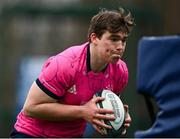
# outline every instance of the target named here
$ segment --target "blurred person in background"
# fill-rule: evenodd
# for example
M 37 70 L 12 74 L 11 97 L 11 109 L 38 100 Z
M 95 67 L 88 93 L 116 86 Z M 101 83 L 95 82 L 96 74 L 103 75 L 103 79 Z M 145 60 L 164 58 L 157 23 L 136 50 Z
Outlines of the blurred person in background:
M 97 108 L 96 103 L 105 99 L 101 97 L 93 98 L 93 95 L 97 92 L 104 89 L 108 89 L 119 95 L 121 94 L 128 82 L 128 69 L 124 61 L 121 60 L 126 46 L 126 41 L 134 25 L 134 21 L 130 13 L 125 14 L 124 9 L 121 8 L 117 10 L 113 10 L 101 9 L 98 14 L 92 17 L 88 33 L 88 42 L 80 45 L 73 46 L 56 55 L 51 57 L 45 62 L 41 72 L 36 81 L 32 84 L 21 112 L 18 114 L 16 122 L 11 133 L 10 137 L 14 138 L 33 137 L 82 137 L 85 130 L 86 124 L 87 122 L 91 124 L 97 132 L 103 135 L 104 133 L 99 129 L 104 128 L 111 129 L 111 127 L 101 121 L 101 119 L 108 120 L 115 120 L 115 117 L 106 115 L 107 114 L 113 114 L 112 110 Z M 128 105 L 124 105 L 127 112 L 123 131 L 120 135 L 126 133 L 126 129 L 130 126 L 131 118 L 128 112 Z

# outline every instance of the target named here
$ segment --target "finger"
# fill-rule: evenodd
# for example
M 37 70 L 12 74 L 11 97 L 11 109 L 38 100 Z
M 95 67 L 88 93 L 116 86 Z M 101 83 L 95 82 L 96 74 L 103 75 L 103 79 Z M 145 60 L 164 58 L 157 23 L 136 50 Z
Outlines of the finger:
M 99 119 L 111 120 L 115 120 L 117 118 L 115 116 L 111 114 L 112 115 L 108 115 L 96 113 L 94 117 L 94 118 Z
M 96 125 L 94 124 L 92 124 L 92 125 L 96 131 L 100 133 L 102 135 L 104 135 L 104 133 L 102 129 Z
M 126 123 L 131 123 L 132 121 L 131 117 L 130 117 L 129 113 L 126 113 L 125 122 Z
M 100 129 L 98 130 L 101 130 L 101 134 L 104 135 L 108 134 L 107 133 L 107 130 L 105 128 L 98 126 L 96 126 Z
M 129 106 L 126 104 L 124 104 L 124 106 L 126 113 L 129 113 Z
M 126 129 L 123 129 L 122 133 L 120 134 L 125 135 L 126 133 Z
M 100 107 L 98 111 L 99 113 L 108 114 L 113 114 L 114 112 L 114 111 L 110 109 L 101 108 Z
M 125 123 L 124 126 L 126 128 L 130 127 L 130 123 Z
M 102 97 L 95 97 L 94 99 L 95 103 L 100 102 L 98 101 L 102 101 L 106 98 Z
M 129 123 L 132 122 L 131 118 L 129 114 L 129 109 L 128 105 L 125 104 L 124 106 L 126 114 L 125 118 L 125 122 Z
M 93 123 L 97 125 L 98 126 L 110 129 L 112 129 L 112 127 L 104 123 L 104 122 L 97 119 L 93 119 Z

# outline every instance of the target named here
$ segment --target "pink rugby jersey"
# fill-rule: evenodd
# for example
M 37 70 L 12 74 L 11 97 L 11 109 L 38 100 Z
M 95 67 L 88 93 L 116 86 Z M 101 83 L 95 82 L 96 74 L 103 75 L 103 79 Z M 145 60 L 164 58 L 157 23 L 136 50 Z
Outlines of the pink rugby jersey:
M 48 95 L 55 99 L 60 100 L 65 104 L 76 105 L 82 105 L 88 102 L 93 96 L 97 91 L 104 89 L 108 89 L 118 94 L 121 93 L 124 88 L 127 84 L 128 80 L 128 70 L 126 65 L 121 59 L 116 63 L 112 64 L 112 63 L 108 64 L 104 71 L 97 73 L 91 72 L 90 63 L 90 54 L 89 43 L 86 43 L 79 46 L 74 46 L 69 48 L 55 56 L 49 58 L 44 65 L 41 73 L 35 83 Z M 86 121 L 82 119 L 78 119 L 70 121 L 66 121 L 54 122 L 33 118 L 28 117 L 24 115 L 22 110 L 17 118 L 17 121 L 15 125 L 15 129 L 20 132 L 36 137 L 78 137 L 82 136 L 86 125 Z

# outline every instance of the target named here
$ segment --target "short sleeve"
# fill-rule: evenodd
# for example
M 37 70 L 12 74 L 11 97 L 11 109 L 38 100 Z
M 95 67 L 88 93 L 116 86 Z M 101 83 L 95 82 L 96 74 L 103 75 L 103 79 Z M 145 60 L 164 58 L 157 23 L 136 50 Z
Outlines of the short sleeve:
M 39 76 L 37 80 L 36 81 L 37 85 L 41 88 L 41 90 L 45 92 L 45 93 L 53 98 L 58 99 L 62 97 L 65 93 L 69 86 L 71 86 L 72 82 L 72 74 L 69 74 L 74 70 L 72 70 L 70 65 L 71 65 L 69 61 L 65 58 L 60 56 L 56 56 L 48 59 L 46 63 L 44 65 L 42 71 Z

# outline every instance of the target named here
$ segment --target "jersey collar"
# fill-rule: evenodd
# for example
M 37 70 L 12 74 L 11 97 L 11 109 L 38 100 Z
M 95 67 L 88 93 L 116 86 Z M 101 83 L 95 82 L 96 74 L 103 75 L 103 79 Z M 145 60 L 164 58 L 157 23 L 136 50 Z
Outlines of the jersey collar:
M 87 72 L 91 71 L 90 58 L 90 42 L 87 47 L 87 53 L 86 60 Z
M 87 51 L 86 62 L 87 72 L 88 72 L 92 71 L 90 63 L 90 42 L 87 47 Z M 106 67 L 101 71 L 104 72 L 105 72 L 106 68 L 107 70 L 108 65 L 106 65 Z

